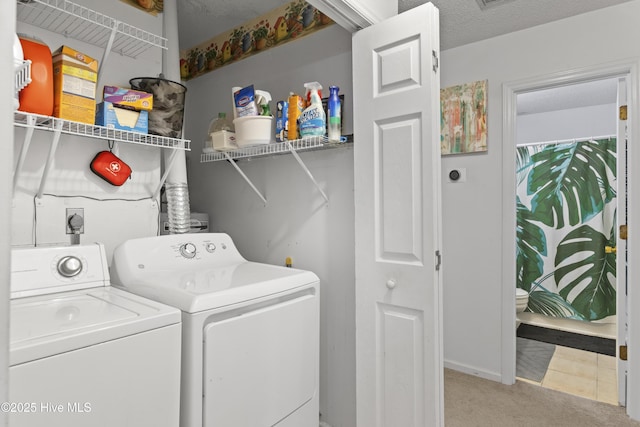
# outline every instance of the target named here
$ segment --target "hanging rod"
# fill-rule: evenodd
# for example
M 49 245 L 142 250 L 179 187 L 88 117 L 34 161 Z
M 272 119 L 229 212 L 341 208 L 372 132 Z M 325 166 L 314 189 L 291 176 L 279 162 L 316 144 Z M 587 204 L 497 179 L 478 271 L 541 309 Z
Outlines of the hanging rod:
M 571 143 L 589 141 L 593 140 L 617 138 L 617 135 L 606 135 L 602 136 L 590 137 L 572 138 L 574 139 L 557 140 L 542 142 L 537 142 L 525 143 L 517 144 L 516 147 L 535 146 Z

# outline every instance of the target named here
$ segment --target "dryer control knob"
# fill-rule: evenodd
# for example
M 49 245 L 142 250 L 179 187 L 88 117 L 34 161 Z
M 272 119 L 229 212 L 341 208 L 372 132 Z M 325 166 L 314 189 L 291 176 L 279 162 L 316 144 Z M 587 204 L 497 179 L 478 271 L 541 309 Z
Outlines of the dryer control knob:
M 65 277 L 73 277 L 79 274 L 82 270 L 82 263 L 80 259 L 75 256 L 65 256 L 59 260 L 57 265 L 57 269 L 60 274 Z
M 206 246 L 206 250 L 211 253 L 213 253 L 216 249 L 216 248 L 215 244 L 211 243 L 208 243 Z
M 190 258 L 194 258 L 196 254 L 196 246 L 192 243 L 187 243 L 180 246 L 180 252 L 183 257 L 190 259 Z

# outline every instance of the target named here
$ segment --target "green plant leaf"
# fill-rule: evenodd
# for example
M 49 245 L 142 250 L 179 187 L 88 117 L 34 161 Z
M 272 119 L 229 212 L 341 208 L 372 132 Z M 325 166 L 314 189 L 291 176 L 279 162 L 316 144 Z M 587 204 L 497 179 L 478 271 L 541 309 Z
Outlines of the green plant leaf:
M 580 320 L 585 320 L 581 313 L 578 312 L 559 295 L 555 293 L 551 292 L 540 286 L 538 286 L 535 291 L 530 292 L 528 302 L 528 310 L 535 313 L 543 314 L 549 316 L 564 318 L 570 318 Z
M 530 156 L 535 165 L 530 172 L 527 191 L 532 196 L 531 209 L 536 218 L 549 227 L 563 228 L 565 220 L 564 212 L 568 212 L 568 221 L 570 225 L 582 224 L 603 210 L 604 205 L 615 197 L 615 189 L 609 179 L 609 175 L 616 177 L 616 143 L 615 138 L 597 141 L 586 141 L 577 143 L 548 145 L 541 151 Z
M 615 246 L 615 223 L 607 237 L 586 224 L 568 233 L 557 247 L 554 277 L 559 289 L 559 294 L 588 320 L 597 320 L 616 313 L 616 292 L 615 287 L 616 263 L 616 253 L 605 254 L 605 246 Z M 569 296 L 576 287 L 579 291 L 573 300 L 569 302 Z
M 541 228 L 535 223 L 531 213 L 520 201 L 519 196 L 517 199 L 516 254 L 516 259 L 517 287 L 530 291 L 533 282 L 542 276 L 544 264 L 542 257 L 547 255 L 547 243 L 545 234 Z

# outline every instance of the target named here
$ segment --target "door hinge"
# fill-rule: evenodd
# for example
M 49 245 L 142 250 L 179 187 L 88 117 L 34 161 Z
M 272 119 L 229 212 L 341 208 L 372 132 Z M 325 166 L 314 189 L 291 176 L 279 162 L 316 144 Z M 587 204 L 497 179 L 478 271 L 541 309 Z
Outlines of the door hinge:
M 619 230 L 619 238 L 623 240 L 627 240 L 627 232 L 628 230 L 627 225 L 620 225 Z
M 439 66 L 439 63 L 438 56 L 435 50 L 432 50 L 433 64 L 433 72 L 436 74 Z
M 627 345 L 622 345 L 620 346 L 619 347 L 619 358 L 622 360 L 626 361 L 627 359 Z
M 442 258 L 441 254 L 439 250 L 436 250 L 435 254 L 436 258 L 436 264 L 435 268 L 437 272 L 440 269 L 441 265 Z
M 625 105 L 619 107 L 619 119 L 622 120 L 627 120 L 627 106 Z

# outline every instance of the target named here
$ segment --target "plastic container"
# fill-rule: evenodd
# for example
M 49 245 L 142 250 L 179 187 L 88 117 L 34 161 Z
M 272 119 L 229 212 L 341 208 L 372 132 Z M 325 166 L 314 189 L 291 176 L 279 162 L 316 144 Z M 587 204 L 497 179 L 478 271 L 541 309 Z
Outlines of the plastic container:
M 340 88 L 336 86 L 330 86 L 330 93 L 328 101 L 328 111 L 327 126 L 328 140 L 331 141 L 336 142 L 340 141 L 342 129 L 341 128 L 341 102 L 338 93 Z
M 154 108 L 149 113 L 148 131 L 151 134 L 174 138 L 181 138 L 184 118 L 184 111 L 186 87 L 179 83 L 160 78 L 150 77 L 144 78 L 133 78 L 129 82 L 133 89 L 153 94 L 153 102 Z
M 226 118 L 226 113 L 222 112 L 218 113 L 218 117 L 211 121 L 208 132 L 209 138 L 205 143 L 203 148 L 203 152 L 207 153 L 215 151 L 225 151 L 235 149 L 237 148 L 233 122 Z
M 232 121 L 226 118 L 226 113 L 222 112 L 218 113 L 218 117 L 211 122 L 209 128 L 209 134 L 218 131 L 227 131 L 234 132 L 234 126 Z
M 245 147 L 249 146 L 262 145 L 270 143 L 274 134 L 273 123 L 273 117 L 267 116 L 247 116 L 236 118 L 233 122 L 235 126 L 235 130 L 236 144 L 240 147 Z
M 14 70 L 18 70 L 23 64 L 24 56 L 21 43 L 16 33 L 14 33 L 13 53 L 14 63 Z M 16 111 L 19 107 L 19 92 L 17 87 L 14 96 L 14 108 Z M 16 85 L 18 84 L 16 80 Z
M 304 109 L 304 102 L 301 96 L 291 93 L 288 99 L 288 131 L 287 140 L 295 140 L 299 138 L 298 120 Z
M 20 34 L 19 37 L 23 53 L 25 59 L 32 61 L 31 68 L 31 83 L 19 92 L 19 110 L 23 111 L 52 117 L 54 105 L 54 97 L 52 55 L 48 46 L 40 40 L 34 37 Z

